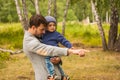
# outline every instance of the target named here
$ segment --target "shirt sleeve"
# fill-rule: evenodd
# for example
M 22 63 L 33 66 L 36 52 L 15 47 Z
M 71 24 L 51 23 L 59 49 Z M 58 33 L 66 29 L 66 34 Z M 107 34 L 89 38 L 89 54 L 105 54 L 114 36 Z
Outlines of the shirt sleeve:
M 44 44 L 39 41 L 40 40 L 34 39 L 36 40 L 31 40 L 31 41 L 27 43 L 27 48 L 30 52 L 38 54 L 44 56 L 66 56 L 67 54 L 67 52 L 68 48 L 61 48 L 57 47 Z
M 72 44 L 67 40 L 66 39 L 64 36 L 59 33 L 58 34 L 58 38 L 57 39 L 59 40 L 56 40 L 62 44 L 62 45 L 68 48 L 71 48 L 72 46 Z

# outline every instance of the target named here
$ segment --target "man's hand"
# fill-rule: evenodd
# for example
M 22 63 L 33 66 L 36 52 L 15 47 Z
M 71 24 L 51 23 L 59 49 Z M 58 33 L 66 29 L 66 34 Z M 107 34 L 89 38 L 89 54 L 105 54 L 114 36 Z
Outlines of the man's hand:
M 61 60 L 61 58 L 59 57 L 54 57 L 49 60 L 54 64 L 58 64 Z
M 85 56 L 85 52 L 89 52 L 89 50 L 81 49 L 68 49 L 68 54 L 75 54 L 81 56 L 79 57 L 84 57 Z
M 77 54 L 81 56 L 79 57 L 84 57 L 86 52 L 89 52 L 89 50 L 82 49 L 78 49 L 81 51 Z

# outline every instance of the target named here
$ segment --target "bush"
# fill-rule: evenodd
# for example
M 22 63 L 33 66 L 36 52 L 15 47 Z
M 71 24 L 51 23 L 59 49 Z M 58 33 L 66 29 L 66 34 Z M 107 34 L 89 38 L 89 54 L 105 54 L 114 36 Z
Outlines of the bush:
M 13 23 L 7 24 L 9 23 L 5 24 L 1 24 L 0 29 L 1 30 L 0 33 L 0 40 L 1 38 L 0 43 L 0 47 L 2 47 L 2 49 L 5 45 L 5 48 L 10 49 L 12 48 L 13 49 L 19 48 L 18 49 L 20 48 L 21 50 L 22 46 L 23 34 L 23 30 L 20 24 L 21 23 Z
M 0 69 L 4 68 L 5 66 L 6 68 L 5 61 L 6 61 L 10 59 L 10 53 L 0 53 Z

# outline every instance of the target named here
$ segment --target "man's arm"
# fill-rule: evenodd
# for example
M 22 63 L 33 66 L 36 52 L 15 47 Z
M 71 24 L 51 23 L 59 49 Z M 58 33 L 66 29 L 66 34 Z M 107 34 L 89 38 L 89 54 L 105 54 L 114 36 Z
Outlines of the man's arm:
M 28 45 L 26 46 L 29 51 L 43 56 L 66 56 L 72 54 L 78 55 L 82 56 L 80 55 L 85 55 L 85 52 L 89 52 L 87 50 L 81 49 L 77 50 L 65 48 L 55 47 L 56 46 L 51 46 L 41 43 L 40 42 L 38 39 L 35 39 L 30 41 L 26 44 Z
M 27 49 L 31 52 L 44 56 L 66 56 L 67 54 L 67 52 L 68 48 L 61 48 L 57 47 L 44 44 L 39 41 L 40 40 L 35 39 L 30 41 L 27 43 Z
M 90 52 L 88 50 L 82 49 L 75 50 L 71 49 L 68 49 L 68 54 L 67 52 L 68 55 L 72 54 L 76 54 L 80 56 L 80 57 L 84 57 L 85 56 L 85 52 Z M 49 60 L 54 64 L 58 64 L 60 61 L 61 60 L 60 57 L 54 57 Z

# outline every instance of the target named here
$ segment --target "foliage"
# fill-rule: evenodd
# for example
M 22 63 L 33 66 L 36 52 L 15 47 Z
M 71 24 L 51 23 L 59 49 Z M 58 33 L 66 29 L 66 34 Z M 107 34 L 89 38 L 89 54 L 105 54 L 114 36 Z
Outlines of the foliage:
M 98 28 L 96 24 L 90 24 L 86 25 L 78 22 L 67 22 L 66 27 L 66 32 L 65 37 L 73 43 L 82 43 L 88 46 L 92 46 L 90 47 L 95 46 L 101 46 L 101 38 L 99 34 Z M 106 35 L 106 39 L 108 37 L 108 33 L 109 25 L 103 24 L 104 28 L 106 32 L 105 31 Z M 58 31 L 61 32 L 61 29 L 59 25 L 58 26 Z
M 92 17 L 93 15 L 91 9 L 91 3 L 90 1 L 92 0 L 85 0 L 87 1 L 81 0 L 71 0 L 71 2 L 70 7 L 68 11 L 67 21 L 76 20 L 78 19 L 80 21 L 86 18 L 87 17 L 91 18 L 90 19 L 90 21 L 92 21 Z M 0 22 L 17 22 L 19 21 L 18 16 L 17 14 L 15 5 L 14 0 L 0 0 L 0 12 L 1 10 L 0 14 L 1 18 L 0 16 Z M 107 11 L 110 18 L 110 0 L 93 0 L 97 2 L 97 8 L 102 21 L 104 22 L 106 19 L 106 13 Z M 57 17 L 58 21 L 62 21 L 63 19 L 63 14 L 65 7 L 65 5 L 66 1 L 64 0 L 60 1 L 62 0 L 57 0 Z M 45 16 L 47 15 L 48 5 L 48 1 L 46 0 L 39 0 L 39 5 L 41 14 Z M 28 11 L 28 15 L 29 17 L 37 12 L 35 12 L 34 4 L 30 1 L 32 0 L 26 0 L 27 5 L 30 5 L 28 6 L 27 7 Z M 119 16 L 120 14 L 120 2 L 119 0 L 115 0 L 115 6 L 116 4 L 118 11 L 119 9 Z M 54 13 L 52 10 L 52 14 Z M 22 9 L 22 4 L 21 7 Z M 120 18 L 119 19 L 120 21 Z
M 87 46 L 101 46 L 101 39 L 99 33 L 98 28 L 96 24 L 92 24 L 84 25 L 83 24 L 79 22 L 74 21 L 70 22 L 72 21 L 68 22 L 67 21 L 66 28 L 66 32 L 65 37 L 73 43 L 82 43 L 86 45 Z M 21 23 L 12 23 L 2 24 L 1 22 L 0 27 L 0 47 L 14 50 L 15 49 L 21 49 L 22 47 L 23 34 L 23 30 L 20 24 Z M 105 29 L 106 37 L 107 39 L 108 35 L 109 25 L 107 24 L 103 24 L 103 28 Z M 57 31 L 58 30 L 61 34 L 62 29 L 61 27 L 61 23 L 58 23 Z
M 11 49 L 9 50 L 21 49 L 22 47 L 23 33 L 22 27 L 21 27 L 20 23 L 5 23 L 7 24 L 3 23 L 0 23 L 0 48 Z M 0 66 L 1 64 L 0 69 L 6 67 L 5 62 L 6 64 L 6 61 L 11 59 L 10 54 L 10 53 L 5 52 L 7 53 L 0 52 Z
M 19 21 L 17 13 L 15 4 L 14 0 L 0 0 L 0 12 L 1 10 L 0 14 L 1 18 L 0 16 L 0 22 L 18 22 Z M 67 1 L 64 0 L 60 1 L 62 0 L 58 0 L 57 3 L 57 17 L 58 21 L 62 21 L 63 19 L 63 14 L 65 6 L 65 2 Z M 39 5 L 41 14 L 44 16 L 48 15 L 47 14 L 48 6 L 48 1 L 47 0 L 43 1 L 45 0 L 39 0 Z M 36 14 L 35 10 L 34 5 L 30 0 L 26 0 L 27 7 L 28 11 L 28 17 L 32 17 L 30 16 Z M 68 16 L 67 20 L 76 20 L 76 17 L 73 11 L 74 10 L 69 9 L 71 10 L 68 10 Z M 22 9 L 22 5 L 20 0 L 19 0 L 20 6 L 21 10 Z M 52 9 L 52 16 L 54 12 L 53 11 Z M 52 8 L 53 10 L 53 5 Z
M 16 10 L 15 3 L 14 5 L 14 0 L 0 0 L 0 14 L 1 18 L 0 16 L 0 22 L 17 22 L 18 20 L 18 16 Z
M 111 15 L 111 11 L 110 13 L 111 9 L 110 5 L 111 7 L 111 2 L 112 0 L 93 0 L 96 1 L 97 6 L 96 4 L 98 11 L 98 12 L 103 22 L 104 20 L 105 22 L 106 16 L 106 12 L 108 12 L 109 17 Z M 114 4 L 117 8 L 119 15 L 120 15 L 120 1 L 118 0 L 113 0 L 114 2 Z M 120 19 L 120 18 L 119 16 L 119 21 Z
M 72 6 L 71 7 L 73 10 L 75 14 L 79 21 L 83 21 L 82 20 L 87 18 L 88 16 L 91 20 L 92 18 L 91 5 L 89 0 L 85 1 L 84 0 L 80 0 L 76 1 L 76 3 L 74 3 L 74 1 L 71 0 L 71 4 Z
M 7 60 L 9 60 L 10 56 L 10 53 L 0 53 L 0 61 Z
M 23 30 L 20 24 L 21 23 L 10 23 L 2 24 L 1 22 L 0 27 L 0 40 L 1 38 L 0 43 L 0 47 L 10 49 L 17 49 L 18 48 L 19 49 L 20 48 L 21 50 L 22 46 L 23 34 Z
M 66 27 L 66 32 L 65 37 L 73 43 L 82 43 L 86 45 L 93 46 L 101 46 L 101 40 L 98 29 L 96 25 L 97 24 L 83 25 L 82 23 L 76 22 L 72 21 L 74 22 L 67 22 Z M 1 22 L 0 27 L 0 47 L 14 50 L 15 49 L 21 49 L 22 47 L 23 34 L 23 30 L 20 24 L 21 23 L 12 23 L 2 24 Z M 60 33 L 62 29 L 61 28 L 61 23 L 58 23 L 58 27 L 57 29 Z M 106 33 L 108 33 L 108 29 L 109 29 L 108 25 L 105 25 L 104 28 L 106 30 L 105 34 Z M 106 34 L 106 38 L 108 35 Z
M 9 60 L 10 58 L 10 53 L 4 53 L 0 52 L 0 69 L 4 68 L 6 65 L 5 66 L 5 61 Z

